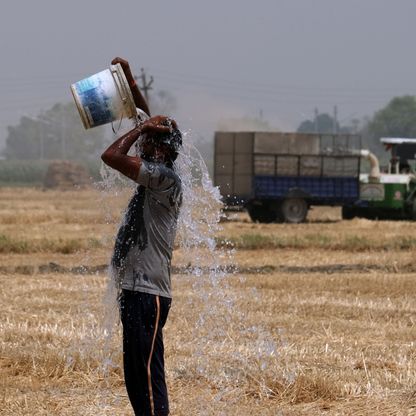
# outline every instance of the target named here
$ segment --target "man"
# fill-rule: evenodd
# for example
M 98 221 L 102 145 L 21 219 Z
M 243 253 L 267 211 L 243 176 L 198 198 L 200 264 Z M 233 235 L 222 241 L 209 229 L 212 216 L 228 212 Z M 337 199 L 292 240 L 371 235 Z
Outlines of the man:
M 123 327 L 123 357 L 125 381 L 129 398 L 136 415 L 164 416 L 169 414 L 168 398 L 164 370 L 164 352 L 162 330 L 167 318 L 171 302 L 170 267 L 177 222 L 182 195 L 180 180 L 174 170 L 173 165 L 182 142 L 181 134 L 174 121 L 164 116 L 156 116 L 149 119 L 114 142 L 102 155 L 102 161 L 139 184 L 137 189 L 130 202 L 123 222 L 117 236 L 112 261 L 112 268 L 120 288 L 120 308 Z M 111 62 L 121 64 L 128 80 L 137 107 L 150 115 L 146 102 L 136 86 L 127 61 L 117 58 Z M 128 151 L 139 138 L 139 156 L 128 156 Z

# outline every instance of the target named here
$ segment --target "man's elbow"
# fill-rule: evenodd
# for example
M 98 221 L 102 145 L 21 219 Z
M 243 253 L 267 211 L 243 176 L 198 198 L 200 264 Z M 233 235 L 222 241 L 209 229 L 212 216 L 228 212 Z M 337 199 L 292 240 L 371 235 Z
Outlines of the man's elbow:
M 110 166 L 111 162 L 111 157 L 110 155 L 106 150 L 103 154 L 102 152 L 101 159 L 105 164 Z

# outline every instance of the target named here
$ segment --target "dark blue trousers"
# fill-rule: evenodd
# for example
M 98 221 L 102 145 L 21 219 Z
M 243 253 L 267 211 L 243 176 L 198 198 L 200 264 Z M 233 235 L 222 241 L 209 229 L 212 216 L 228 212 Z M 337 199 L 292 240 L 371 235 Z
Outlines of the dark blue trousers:
M 123 358 L 125 382 L 128 395 L 136 416 L 165 416 L 169 414 L 168 394 L 165 380 L 164 361 L 164 350 L 162 329 L 166 322 L 171 303 L 171 299 L 140 292 L 123 290 L 120 299 L 121 318 L 123 326 Z

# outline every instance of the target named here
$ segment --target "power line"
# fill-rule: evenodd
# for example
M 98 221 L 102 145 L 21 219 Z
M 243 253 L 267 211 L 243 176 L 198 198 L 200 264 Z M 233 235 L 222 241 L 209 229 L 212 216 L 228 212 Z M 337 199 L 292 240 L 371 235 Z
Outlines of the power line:
M 178 77 L 187 80 L 211 81 L 212 82 L 233 85 L 237 88 L 258 87 L 267 89 L 276 88 L 283 90 L 299 90 L 303 91 L 308 90 L 343 91 L 356 91 L 360 93 L 364 91 L 369 92 L 385 92 L 397 90 L 399 88 L 388 87 L 378 88 L 345 87 L 321 86 L 313 87 L 315 86 L 301 85 L 275 84 L 271 83 L 261 83 L 249 81 L 249 82 L 231 80 L 202 75 L 189 74 L 177 72 L 156 67 L 153 68 L 154 72 L 158 72 L 162 74 L 166 77 Z
M 392 89 L 390 94 L 381 92 L 370 94 L 363 94 L 361 90 L 355 93 L 348 90 L 348 93 L 330 93 L 323 91 L 312 92 L 311 90 L 307 90 L 299 92 L 296 90 L 292 91 L 288 89 L 277 89 L 272 86 L 266 89 L 261 88 L 261 89 L 252 87 L 249 85 L 244 85 L 244 87 L 233 85 L 223 85 L 205 81 L 184 79 L 179 76 L 164 75 L 159 78 L 160 81 L 167 80 L 167 88 L 171 88 L 172 83 L 181 84 L 188 88 L 191 86 L 196 86 L 205 89 L 215 89 L 223 91 L 221 92 L 235 90 L 255 93 L 257 97 L 267 95 L 272 95 L 274 98 L 276 95 L 303 98 L 315 100 L 322 98 L 330 99 L 331 102 L 346 98 L 356 100 L 373 102 L 385 99 L 386 95 L 393 96 L 403 94 L 397 90 L 399 89 Z M 405 94 L 412 94 L 413 91 L 408 90 L 403 92 Z
M 183 92 L 185 90 L 196 91 L 194 90 L 207 91 L 214 96 L 219 96 L 235 101 L 257 101 L 257 105 L 263 102 L 282 103 L 290 106 L 306 104 L 331 104 L 335 101 L 342 105 L 358 103 L 379 103 L 390 98 L 379 90 L 369 94 L 363 94 L 362 90 L 354 92 L 341 88 L 333 89 L 329 88 L 318 89 L 315 93 L 313 88 L 306 88 L 263 84 L 255 83 L 246 84 L 217 78 L 198 76 L 190 76 L 171 71 L 160 70 L 166 74 L 160 76 L 159 81 L 166 84 L 166 89 Z M 29 108 L 42 107 L 39 104 L 48 102 L 52 104 L 57 101 L 64 99 L 71 102 L 71 96 L 67 89 L 69 84 L 65 84 L 65 98 L 60 94 L 56 96 L 49 95 L 48 97 L 38 95 L 27 99 L 20 97 L 16 94 L 7 98 L 4 106 L 0 105 L 0 109 L 7 110 L 14 108 Z M 140 76 L 134 78 L 141 81 L 139 88 L 143 91 L 145 98 L 149 101 L 149 92 L 152 88 L 153 76 L 149 81 L 143 67 Z M 20 86 L 22 93 L 28 92 L 28 87 Z M 30 85 L 36 86 L 36 82 L 32 82 Z M 397 95 L 397 88 L 392 96 Z M 50 86 L 56 83 L 58 81 L 53 81 Z M 41 90 L 45 94 L 45 87 Z M 340 93 L 334 93 L 337 89 Z M 58 86 L 63 86 L 60 82 Z M 63 92 L 63 88 L 58 89 Z
M 354 94 L 371 93 L 380 94 L 389 92 L 394 93 L 403 87 L 398 88 L 388 87 L 380 88 L 344 87 L 322 86 L 317 87 L 305 85 L 274 84 L 272 83 L 245 82 L 193 74 L 182 73 L 163 69 L 155 67 L 154 71 L 159 72 L 162 78 L 177 80 L 193 84 L 202 84 L 208 86 L 214 86 L 224 88 L 243 89 L 250 89 L 270 91 L 275 90 L 280 92 L 285 91 L 294 92 L 299 91 L 303 93 L 316 91 L 326 94 L 331 93 L 335 95 L 338 91 L 342 93 Z M 67 90 L 71 81 L 68 80 L 68 74 L 58 76 L 39 76 L 31 75 L 30 79 L 26 78 L 19 78 L 11 77 L 7 78 L 1 77 L 0 84 L 4 83 L 3 87 L 8 87 L 14 89 L 30 87 L 36 88 L 40 85 L 45 85 L 49 86 L 54 85 L 61 86 Z M 83 76 L 78 74 L 72 78 L 79 78 Z M 141 86 L 146 88 L 147 82 Z M 142 73 L 140 77 L 144 76 L 142 67 Z
M 308 96 L 298 97 L 291 97 L 290 95 L 276 94 L 267 96 L 259 94 L 238 94 L 231 92 L 224 91 L 224 89 L 218 88 L 218 91 L 214 91 L 208 90 L 214 97 L 223 97 L 231 99 L 237 99 L 240 101 L 265 101 L 273 103 L 296 104 L 296 105 L 303 104 L 309 104 L 318 102 L 332 104 L 334 102 L 334 98 L 329 96 L 325 97 Z M 386 99 L 385 97 L 374 98 L 362 97 L 357 97 L 355 98 L 351 97 L 347 100 L 336 96 L 336 101 L 340 104 L 369 103 L 378 103 Z M 192 90 L 190 91 L 200 90 L 207 91 L 207 87 L 185 84 L 180 86 L 171 84 L 166 85 L 170 90 L 175 91 L 183 92 L 183 90 Z
M 270 96 L 274 97 L 277 95 L 287 97 L 296 97 L 316 100 L 322 98 L 329 99 L 330 97 L 332 102 L 344 98 L 358 100 L 356 99 L 377 100 L 381 98 L 385 98 L 386 94 L 368 95 L 370 94 L 340 94 L 320 92 L 314 93 L 310 93 L 306 92 L 302 93 L 286 91 L 280 91 L 271 89 L 267 90 L 261 90 L 247 86 L 245 88 L 210 84 L 179 79 L 172 79 L 167 81 L 166 84 L 167 88 L 171 88 L 172 84 L 179 84 L 184 86 L 184 88 L 199 87 L 199 89 L 212 90 L 220 90 L 221 92 L 232 91 L 244 91 L 244 93 L 251 93 L 255 95 L 255 97 Z M 396 90 L 396 94 L 387 94 L 390 95 L 400 95 Z M 405 94 L 411 94 L 411 91 L 406 91 Z M 160 77 L 159 80 L 163 82 L 164 78 Z

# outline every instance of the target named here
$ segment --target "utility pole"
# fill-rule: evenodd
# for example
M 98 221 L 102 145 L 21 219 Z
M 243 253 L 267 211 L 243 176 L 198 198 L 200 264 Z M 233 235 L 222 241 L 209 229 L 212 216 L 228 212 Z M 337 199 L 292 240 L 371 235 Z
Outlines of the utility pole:
M 44 142 L 45 130 L 45 126 L 43 121 L 40 121 L 40 156 L 40 160 L 44 161 Z
M 67 155 L 66 148 L 66 137 L 67 133 L 66 128 L 66 116 L 65 109 L 63 109 L 62 113 L 61 111 L 62 116 L 61 121 L 61 150 L 62 160 L 66 160 Z
M 147 83 L 146 74 L 143 67 L 142 69 L 141 67 L 141 73 L 140 77 L 141 81 L 141 85 L 139 85 L 139 89 L 142 91 L 143 91 L 145 98 L 148 104 L 149 104 L 149 96 L 148 91 L 152 89 L 151 84 L 152 86 L 153 80 L 154 82 L 153 76 L 150 76 L 150 80 Z M 135 80 L 137 81 L 139 77 L 135 76 Z
M 318 118 L 318 109 L 317 106 L 314 110 L 314 127 L 315 133 L 319 133 Z

